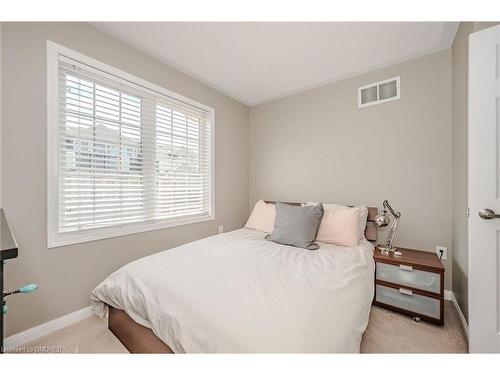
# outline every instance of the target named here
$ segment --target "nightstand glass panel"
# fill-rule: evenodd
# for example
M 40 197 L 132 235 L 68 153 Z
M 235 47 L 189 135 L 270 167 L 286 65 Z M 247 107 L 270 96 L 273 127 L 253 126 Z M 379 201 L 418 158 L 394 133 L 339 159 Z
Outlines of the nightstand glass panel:
M 409 295 L 404 293 L 412 293 L 408 290 L 401 290 L 380 285 L 376 285 L 376 301 L 392 306 L 399 307 L 399 308 L 438 319 L 440 318 L 440 300 L 433 298 L 416 294 Z
M 407 286 L 439 294 L 441 286 L 440 283 L 441 278 L 439 273 L 435 273 L 414 269 L 412 267 L 387 264 L 382 262 L 377 262 L 376 273 L 376 279 L 379 280 Z

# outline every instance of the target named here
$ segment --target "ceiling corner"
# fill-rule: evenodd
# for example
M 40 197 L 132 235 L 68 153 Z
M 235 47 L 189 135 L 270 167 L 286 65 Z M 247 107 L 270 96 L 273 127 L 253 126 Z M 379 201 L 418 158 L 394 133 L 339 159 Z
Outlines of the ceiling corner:
M 453 43 L 456 34 L 460 24 L 460 22 L 444 22 L 443 27 L 443 29 L 439 46 L 439 49 L 445 49 L 450 48 Z

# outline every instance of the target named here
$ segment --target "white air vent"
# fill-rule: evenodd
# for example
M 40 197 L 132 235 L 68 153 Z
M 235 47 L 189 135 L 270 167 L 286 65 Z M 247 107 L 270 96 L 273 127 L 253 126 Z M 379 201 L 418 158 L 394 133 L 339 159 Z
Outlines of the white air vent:
M 400 76 L 368 85 L 358 88 L 358 104 L 359 108 L 379 104 L 390 101 L 400 99 Z

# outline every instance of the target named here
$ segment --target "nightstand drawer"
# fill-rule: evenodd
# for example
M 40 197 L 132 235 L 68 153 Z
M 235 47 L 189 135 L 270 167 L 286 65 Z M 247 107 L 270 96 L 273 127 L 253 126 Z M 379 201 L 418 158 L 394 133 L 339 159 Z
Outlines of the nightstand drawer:
M 387 305 L 399 308 L 411 312 L 433 318 L 439 320 L 441 319 L 441 300 L 439 299 L 417 294 L 408 289 L 400 288 L 398 289 L 377 284 L 376 287 L 376 296 L 375 301 Z
M 376 269 L 376 279 L 379 280 L 402 285 L 427 291 L 438 294 L 441 292 L 441 274 L 415 269 L 413 267 L 404 265 L 394 265 L 381 262 L 377 262 Z

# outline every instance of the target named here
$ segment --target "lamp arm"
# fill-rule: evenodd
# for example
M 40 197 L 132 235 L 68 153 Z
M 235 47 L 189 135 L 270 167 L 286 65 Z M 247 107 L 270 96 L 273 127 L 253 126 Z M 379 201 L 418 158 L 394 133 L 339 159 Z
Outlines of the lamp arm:
M 389 200 L 384 200 L 383 205 L 384 208 L 389 210 L 393 216 L 397 219 L 399 219 L 401 215 L 401 213 L 399 212 L 395 212 L 391 206 L 390 205 L 388 201 Z
M 393 247 L 393 242 L 397 231 L 398 225 L 400 218 L 400 214 L 398 217 L 397 215 L 391 227 L 387 237 L 387 244 L 390 249 L 394 248 Z

